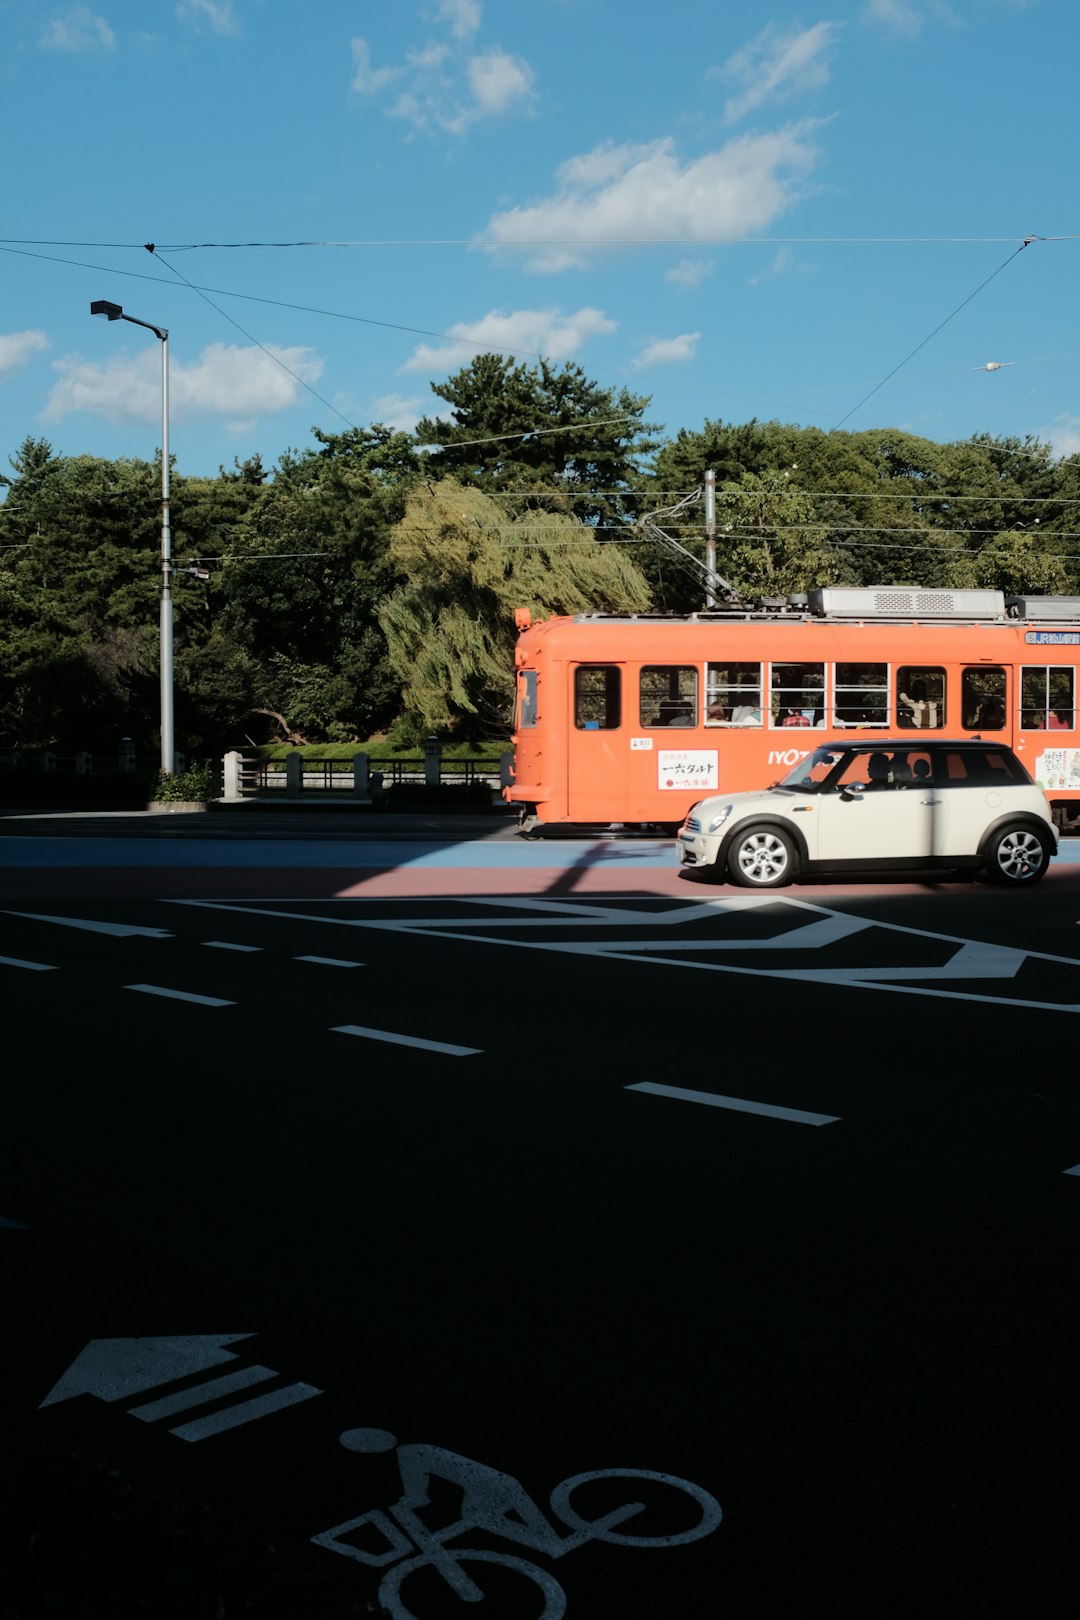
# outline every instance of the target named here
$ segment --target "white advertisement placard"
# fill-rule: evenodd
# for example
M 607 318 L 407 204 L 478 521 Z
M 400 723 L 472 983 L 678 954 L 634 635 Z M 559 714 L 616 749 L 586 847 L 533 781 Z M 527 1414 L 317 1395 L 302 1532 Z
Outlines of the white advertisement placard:
M 676 749 L 660 749 L 657 756 L 658 770 L 658 788 L 663 791 L 677 791 L 694 790 L 704 792 L 718 788 L 718 754 L 716 750 Z

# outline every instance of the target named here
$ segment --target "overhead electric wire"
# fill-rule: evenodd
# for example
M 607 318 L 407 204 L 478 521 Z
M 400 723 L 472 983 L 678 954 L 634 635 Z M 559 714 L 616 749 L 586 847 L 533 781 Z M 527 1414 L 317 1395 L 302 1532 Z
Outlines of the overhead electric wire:
M 968 304 L 1028 246 L 1037 238 L 1029 235 L 1012 254 L 947 316 L 901 361 L 844 416 L 834 423 L 834 428 L 838 428 L 853 415 L 924 347 Z

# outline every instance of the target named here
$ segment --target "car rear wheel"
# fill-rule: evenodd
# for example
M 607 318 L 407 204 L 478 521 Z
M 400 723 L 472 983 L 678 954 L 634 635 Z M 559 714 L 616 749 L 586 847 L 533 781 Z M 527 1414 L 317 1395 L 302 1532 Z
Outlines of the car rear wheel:
M 999 829 L 987 845 L 986 855 L 987 871 L 992 880 L 1003 885 L 1032 884 L 1044 876 L 1049 860 L 1049 851 L 1046 843 L 1039 833 L 1029 826 L 1016 824 Z
M 768 888 L 785 886 L 793 880 L 797 869 L 797 857 L 794 845 L 789 837 L 779 829 L 770 827 L 757 827 L 737 834 L 729 849 L 727 864 L 731 880 L 741 886 L 755 888 Z

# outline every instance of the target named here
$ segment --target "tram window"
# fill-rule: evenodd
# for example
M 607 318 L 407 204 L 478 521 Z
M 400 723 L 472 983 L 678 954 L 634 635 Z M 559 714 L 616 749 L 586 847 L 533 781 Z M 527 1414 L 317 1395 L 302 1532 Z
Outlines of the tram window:
M 575 669 L 575 728 L 587 730 L 613 729 L 619 726 L 621 711 L 621 672 L 618 666 L 611 665 L 583 666 Z
M 961 706 L 962 724 L 967 729 L 982 732 L 998 731 L 1004 729 L 1006 722 L 1006 697 L 1005 672 L 1002 667 L 968 666 L 963 670 L 961 685 Z
M 888 726 L 888 678 L 887 665 L 883 663 L 836 663 L 833 670 L 834 723 L 841 727 Z
M 918 666 L 902 666 L 896 672 L 896 722 L 900 728 L 938 729 L 944 728 L 946 716 L 945 695 L 945 674 L 942 668 Z
M 736 661 L 722 664 L 709 663 L 706 667 L 706 725 L 719 724 L 731 726 L 758 727 L 762 726 L 762 683 L 761 666 L 759 662 Z
M 643 666 L 640 675 L 640 696 L 639 718 L 642 727 L 670 726 L 675 727 L 693 727 L 697 725 L 698 693 L 698 673 L 694 666 Z
M 1074 670 L 1068 666 L 1025 666 L 1021 671 L 1021 724 L 1026 729 L 1074 729 L 1076 722 Z
M 537 703 L 538 683 L 538 673 L 534 670 L 524 670 L 519 674 L 517 730 L 533 728 L 538 724 L 538 707 Z
M 813 726 L 824 724 L 824 664 L 789 663 L 771 665 L 770 702 L 770 723 L 774 726 Z

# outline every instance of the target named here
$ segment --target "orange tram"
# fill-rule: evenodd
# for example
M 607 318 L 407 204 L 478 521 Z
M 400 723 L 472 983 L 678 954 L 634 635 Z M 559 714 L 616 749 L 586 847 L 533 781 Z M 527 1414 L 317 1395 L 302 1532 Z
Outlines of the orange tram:
M 926 590 L 891 587 L 823 588 L 751 609 L 719 608 L 688 616 L 559 615 L 533 624 L 527 609 L 517 610 L 514 778 L 503 794 L 518 807 L 523 832 L 559 825 L 676 828 L 692 804 L 707 794 L 768 786 L 823 741 L 842 741 L 849 733 L 931 731 L 950 738 L 993 736 L 1009 743 L 1048 797 L 1057 825 L 1066 829 L 1080 814 L 1080 714 L 1076 700 L 1080 652 L 1080 597 L 1010 596 L 987 590 Z

